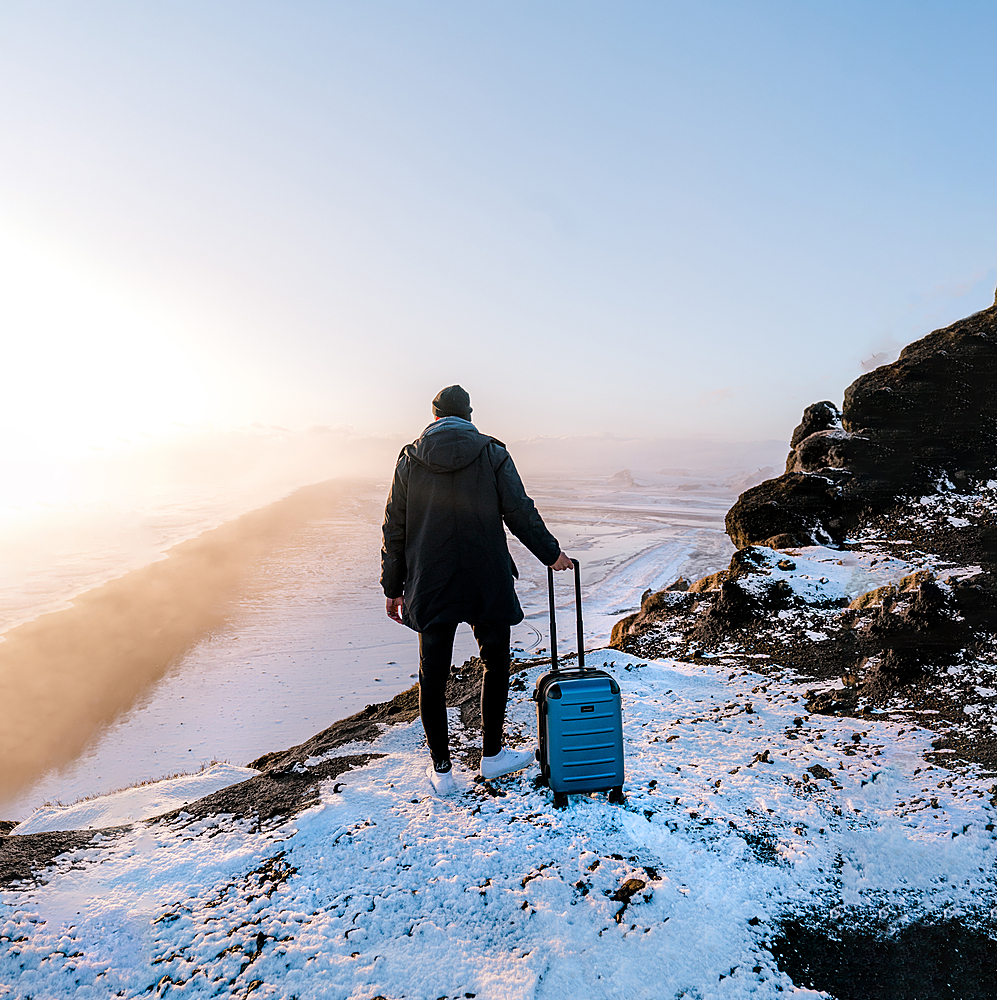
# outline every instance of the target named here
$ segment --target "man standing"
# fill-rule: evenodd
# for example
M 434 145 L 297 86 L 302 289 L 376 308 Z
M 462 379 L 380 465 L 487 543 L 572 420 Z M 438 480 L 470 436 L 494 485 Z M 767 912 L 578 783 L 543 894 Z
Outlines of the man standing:
M 510 667 L 510 627 L 524 620 L 512 579 L 519 574 L 508 550 L 503 522 L 540 561 L 558 571 L 573 566 L 545 525 L 525 489 L 504 444 L 480 433 L 471 422 L 470 396 L 456 384 L 443 389 L 432 402 L 435 422 L 400 453 L 386 506 L 383 533 L 381 582 L 388 616 L 420 633 L 419 710 L 433 761 L 426 771 L 437 794 L 454 791 L 445 699 L 457 624 L 470 623 L 484 663 L 481 700 L 483 740 L 482 775 L 489 779 L 522 770 L 534 759 L 532 753 L 508 750 L 502 746 Z

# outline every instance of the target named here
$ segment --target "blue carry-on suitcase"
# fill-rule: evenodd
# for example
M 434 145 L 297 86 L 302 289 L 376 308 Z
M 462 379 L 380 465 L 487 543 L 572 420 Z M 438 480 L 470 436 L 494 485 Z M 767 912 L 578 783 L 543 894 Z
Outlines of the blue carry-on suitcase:
M 553 790 L 555 807 L 562 808 L 567 804 L 567 793 L 609 791 L 611 801 L 623 802 L 624 769 L 620 686 L 606 671 L 585 667 L 579 562 L 573 559 L 578 643 L 578 670 L 560 670 L 558 664 L 553 578 L 553 571 L 548 567 L 551 671 L 538 679 L 534 694 L 538 716 L 540 780 Z

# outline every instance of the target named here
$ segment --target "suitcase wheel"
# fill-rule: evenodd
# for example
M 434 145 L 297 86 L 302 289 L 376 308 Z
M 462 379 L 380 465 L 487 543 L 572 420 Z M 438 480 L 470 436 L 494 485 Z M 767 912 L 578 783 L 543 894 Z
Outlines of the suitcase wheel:
M 556 809 L 563 809 L 567 807 L 568 803 L 567 793 L 555 792 L 553 798 L 553 804 Z
M 610 802 L 616 804 L 624 804 L 626 800 L 624 795 L 622 786 L 615 786 L 610 792 L 608 797 Z
M 546 774 L 539 774 L 533 780 L 533 787 L 537 789 L 549 786 L 549 780 Z

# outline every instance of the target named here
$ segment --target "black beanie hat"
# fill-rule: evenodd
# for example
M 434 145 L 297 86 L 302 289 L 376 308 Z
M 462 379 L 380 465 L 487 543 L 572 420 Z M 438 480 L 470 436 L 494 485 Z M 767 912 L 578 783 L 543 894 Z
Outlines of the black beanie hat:
M 452 385 L 441 390 L 434 399 L 432 405 L 434 417 L 456 416 L 470 421 L 472 411 L 469 394 L 459 385 Z

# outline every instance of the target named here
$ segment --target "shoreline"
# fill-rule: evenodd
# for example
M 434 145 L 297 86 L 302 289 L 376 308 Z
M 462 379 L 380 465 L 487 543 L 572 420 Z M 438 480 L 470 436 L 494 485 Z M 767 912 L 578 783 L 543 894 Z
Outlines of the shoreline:
M 96 829 L 11 834 L 14 824 L 0 819 L 0 889 L 22 880 L 32 879 L 60 854 L 91 844 L 99 833 L 101 843 L 109 843 L 138 826 L 182 820 L 186 823 L 223 814 L 239 819 L 249 819 L 257 830 L 274 820 L 285 823 L 317 802 L 321 783 L 380 758 L 383 754 L 364 752 L 329 757 L 331 751 L 353 744 L 373 744 L 382 733 L 381 727 L 414 721 L 418 716 L 418 686 L 416 682 L 386 701 L 373 704 L 340 720 L 296 745 L 267 753 L 244 765 L 260 773 L 165 813 L 129 823 Z M 460 713 L 460 726 L 475 733 L 480 730 L 480 690 L 483 670 L 480 659 L 475 656 L 452 670 L 447 687 L 447 705 Z M 551 663 L 549 657 L 513 659 L 511 677 Z M 456 750 L 452 756 L 469 770 L 480 766 L 481 748 Z M 526 690 L 513 682 L 511 690 Z M 559 660 L 571 661 L 571 653 Z
M 6 632 L 0 646 L 0 696 L 5 704 L 7 721 L 0 735 L 0 751 L 5 762 L 0 785 L 0 800 L 11 801 L 46 773 L 78 758 L 96 734 L 135 705 L 148 688 L 163 677 L 172 664 L 232 617 L 233 603 L 259 562 L 303 525 L 334 508 L 343 488 L 340 480 L 329 480 L 297 489 L 288 496 L 208 530 L 167 550 L 164 557 L 72 598 L 70 607 L 41 615 Z

